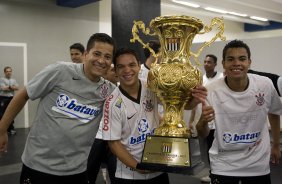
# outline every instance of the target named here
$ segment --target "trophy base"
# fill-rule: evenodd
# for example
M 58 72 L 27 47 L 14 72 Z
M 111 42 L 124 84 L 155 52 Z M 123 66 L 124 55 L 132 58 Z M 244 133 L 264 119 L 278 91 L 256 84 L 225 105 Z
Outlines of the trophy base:
M 179 137 L 168 137 L 152 135 L 148 135 L 146 139 L 145 146 L 143 151 L 143 155 L 141 161 L 138 165 L 138 169 L 145 170 L 158 171 L 176 173 L 180 173 L 185 174 L 192 175 L 200 170 L 204 168 L 204 164 L 201 160 L 200 149 L 198 139 L 193 138 Z M 189 149 L 192 148 L 192 150 Z
M 205 163 L 203 162 L 198 162 L 198 163 L 192 166 L 193 167 L 177 166 L 170 166 L 162 164 L 157 164 L 143 163 L 139 163 L 137 169 L 144 170 L 156 171 L 161 172 L 175 173 L 182 174 L 191 175 L 195 175 L 197 174 L 205 168 Z

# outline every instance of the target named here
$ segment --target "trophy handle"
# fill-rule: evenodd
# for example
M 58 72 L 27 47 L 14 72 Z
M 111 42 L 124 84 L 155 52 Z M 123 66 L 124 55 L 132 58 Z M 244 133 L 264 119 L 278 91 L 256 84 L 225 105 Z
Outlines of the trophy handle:
M 197 33 L 200 34 L 204 34 L 209 32 L 213 29 L 211 28 L 217 25 L 217 29 L 218 31 L 216 35 L 208 42 L 204 42 L 204 43 L 199 49 L 196 53 L 196 54 L 190 51 L 190 53 L 194 58 L 195 62 L 199 67 L 200 63 L 198 60 L 198 58 L 204 48 L 204 47 L 209 46 L 218 38 L 219 38 L 223 41 L 227 40 L 225 36 L 223 36 L 224 30 L 224 25 L 223 18 L 216 17 L 212 19 L 210 26 L 204 26 L 204 31 L 202 32 Z
M 157 35 L 156 34 L 155 32 L 151 33 L 149 32 L 151 31 L 150 28 L 145 28 L 145 25 L 143 21 L 135 21 L 133 22 L 134 24 L 132 28 L 132 32 L 133 38 L 131 39 L 130 40 L 131 43 L 135 43 L 133 42 L 138 41 L 143 47 L 144 48 L 150 49 L 149 50 L 153 55 L 156 59 L 158 57 L 158 53 L 157 55 L 152 48 L 151 47 L 150 48 L 148 43 L 145 44 L 141 39 L 138 34 L 139 33 L 139 29 L 141 30 L 143 34 L 153 36 Z M 157 62 L 157 59 L 156 60 Z

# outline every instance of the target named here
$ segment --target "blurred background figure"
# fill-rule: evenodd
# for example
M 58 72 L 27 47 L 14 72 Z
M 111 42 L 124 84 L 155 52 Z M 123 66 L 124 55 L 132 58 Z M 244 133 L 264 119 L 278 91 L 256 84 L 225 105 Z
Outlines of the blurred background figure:
M 116 85 L 118 85 L 118 82 L 119 80 L 115 72 L 115 69 L 113 64 L 111 64 L 111 68 L 109 69 L 104 77 L 105 79 L 110 81 L 111 82 Z
M 0 80 L 0 119 L 1 119 L 6 109 L 13 97 L 16 90 L 18 90 L 18 84 L 15 79 L 11 78 L 12 76 L 12 68 L 8 66 L 4 68 L 4 78 L 3 76 Z M 8 133 L 14 135 L 12 134 L 16 134 L 16 132 L 13 125 L 14 124 L 14 120 L 13 120 L 8 129 Z
M 80 43 L 75 43 L 71 45 L 70 48 L 70 53 L 71 59 L 73 63 L 83 63 L 84 59 L 84 54 L 85 50 L 84 46 Z

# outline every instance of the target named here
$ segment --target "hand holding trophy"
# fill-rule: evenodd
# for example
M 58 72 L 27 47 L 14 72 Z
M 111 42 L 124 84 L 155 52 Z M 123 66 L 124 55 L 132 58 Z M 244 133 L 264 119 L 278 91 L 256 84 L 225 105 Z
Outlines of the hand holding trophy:
M 198 68 L 192 65 L 189 58 L 193 57 L 196 64 L 199 65 L 198 58 L 204 47 L 209 46 L 218 38 L 224 40 L 223 34 L 224 30 L 223 18 L 213 18 L 210 26 L 204 26 L 201 20 L 187 16 L 162 16 L 154 18 L 150 23 L 150 29 L 145 27 L 143 21 L 135 21 L 132 30 L 133 37 L 130 42 L 137 41 L 142 44 L 144 48 L 148 48 L 156 58 L 158 57 L 150 47 L 141 40 L 138 34 L 140 29 L 145 35 L 158 36 L 161 45 L 161 49 L 160 53 L 162 58 L 160 63 L 155 62 L 152 66 L 148 75 L 147 83 L 150 89 L 157 94 L 164 107 L 164 113 L 163 120 L 158 128 L 155 130 L 154 135 L 147 136 L 141 164 L 142 169 L 151 170 L 160 170 L 169 172 L 173 172 L 178 169 L 191 167 L 189 140 L 191 136 L 190 129 L 186 127 L 183 117 L 184 107 L 191 98 L 191 90 L 202 83 L 202 75 Z M 218 32 L 210 41 L 203 44 L 196 53 L 190 51 L 193 40 L 196 34 L 204 34 L 211 31 L 216 24 Z M 152 29 L 154 32 L 150 33 Z M 200 31 L 204 28 L 203 32 Z

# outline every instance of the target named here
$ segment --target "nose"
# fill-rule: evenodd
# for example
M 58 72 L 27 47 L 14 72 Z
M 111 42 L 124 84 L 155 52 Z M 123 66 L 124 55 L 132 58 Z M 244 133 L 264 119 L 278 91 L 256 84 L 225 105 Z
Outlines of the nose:
M 125 73 L 130 72 L 130 67 L 129 66 L 125 66 L 123 72 Z
M 98 60 L 99 63 L 101 64 L 105 63 L 105 59 L 103 57 L 99 57 Z
M 240 65 L 240 60 L 238 59 L 234 59 L 233 64 L 236 65 Z

